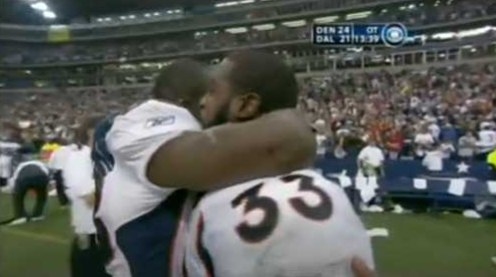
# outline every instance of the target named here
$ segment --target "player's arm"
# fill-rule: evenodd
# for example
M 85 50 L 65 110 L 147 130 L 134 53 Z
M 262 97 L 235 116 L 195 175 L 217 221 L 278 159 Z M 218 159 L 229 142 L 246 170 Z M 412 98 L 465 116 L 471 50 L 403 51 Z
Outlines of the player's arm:
M 215 189 L 246 180 L 285 173 L 294 170 L 310 166 L 313 162 L 316 151 L 315 139 L 311 129 L 300 114 L 293 110 L 285 110 L 268 114 L 258 119 L 243 123 L 229 124 L 213 128 L 200 132 L 188 132 L 164 144 L 152 155 L 146 171 L 147 177 L 152 183 L 162 187 L 182 187 L 195 190 L 204 190 Z

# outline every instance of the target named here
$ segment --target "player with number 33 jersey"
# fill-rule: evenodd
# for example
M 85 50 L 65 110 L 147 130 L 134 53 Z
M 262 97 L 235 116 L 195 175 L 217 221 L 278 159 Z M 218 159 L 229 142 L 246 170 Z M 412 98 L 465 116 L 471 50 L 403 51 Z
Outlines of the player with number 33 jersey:
M 363 226 L 342 189 L 312 170 L 300 170 L 286 175 L 252 181 L 210 193 L 203 197 L 194 211 L 190 227 L 190 235 L 187 252 L 187 266 L 190 276 L 244 277 L 263 276 L 273 276 L 296 277 L 353 276 L 350 267 L 351 257 L 356 256 L 361 258 L 373 269 L 373 261 L 370 242 Z

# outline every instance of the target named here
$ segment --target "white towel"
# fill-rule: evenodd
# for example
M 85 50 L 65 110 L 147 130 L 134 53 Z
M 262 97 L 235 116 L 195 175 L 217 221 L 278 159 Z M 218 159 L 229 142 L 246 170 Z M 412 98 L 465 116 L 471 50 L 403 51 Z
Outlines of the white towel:
M 425 190 L 427 187 L 427 180 L 425 179 L 421 179 L 415 178 L 413 181 L 414 188 L 421 190 Z
M 489 181 L 487 182 L 488 186 L 488 191 L 492 194 L 496 194 L 496 181 Z
M 465 179 L 452 179 L 450 182 L 449 188 L 448 189 L 448 193 L 459 196 L 461 196 L 464 194 L 466 183 Z

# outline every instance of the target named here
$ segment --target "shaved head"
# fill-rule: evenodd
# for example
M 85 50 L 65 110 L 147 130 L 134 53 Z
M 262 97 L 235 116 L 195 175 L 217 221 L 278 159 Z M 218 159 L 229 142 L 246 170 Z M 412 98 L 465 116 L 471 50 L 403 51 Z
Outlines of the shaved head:
M 299 90 L 294 73 L 284 62 L 281 58 L 276 55 L 260 51 L 244 50 L 230 54 L 218 65 L 213 67 L 210 72 L 210 79 L 207 93 L 202 100 L 202 118 L 205 125 L 212 126 L 230 122 L 240 122 L 253 119 L 262 114 L 281 109 L 296 108 Z
M 208 81 L 208 77 L 206 73 L 204 65 L 192 59 L 179 59 L 162 69 L 155 82 L 152 92 L 154 98 L 174 103 L 183 106 L 188 109 L 197 116 L 199 108 L 199 102 L 202 96 L 205 94 Z

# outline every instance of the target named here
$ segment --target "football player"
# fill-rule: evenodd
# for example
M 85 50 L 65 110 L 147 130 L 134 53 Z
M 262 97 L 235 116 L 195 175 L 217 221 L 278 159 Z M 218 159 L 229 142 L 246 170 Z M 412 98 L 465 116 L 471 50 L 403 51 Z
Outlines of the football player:
M 107 271 L 114 276 L 123 277 L 181 276 L 183 265 L 186 220 L 193 203 L 188 191 L 204 191 L 223 187 L 251 179 L 282 174 L 310 164 L 314 158 L 315 142 L 311 130 L 295 110 L 281 110 L 248 122 L 220 126 L 202 131 L 198 120 L 200 98 L 205 94 L 208 79 L 202 66 L 190 60 L 182 60 L 172 64 L 162 71 L 153 89 L 154 99 L 144 102 L 122 115 L 110 117 L 98 125 L 94 133 L 93 158 L 95 164 L 96 182 L 101 185 L 98 196 L 95 222 L 98 230 L 98 238 L 107 263 Z
M 300 169 L 292 172 L 253 180 L 205 194 L 194 209 L 189 230 L 186 265 L 189 276 L 246 277 L 260 276 L 269 277 L 313 277 L 360 276 L 351 257 L 360 258 L 370 269 L 374 268 L 371 245 L 363 225 L 341 187 L 331 182 L 310 168 L 310 164 L 303 165 Z M 297 105 L 298 87 L 294 74 L 276 55 L 250 51 L 242 51 L 230 55 L 218 66 L 213 74 L 209 89 L 202 102 L 202 117 L 206 125 L 215 125 L 230 122 L 245 122 L 276 110 L 293 108 Z M 245 133 L 249 137 L 256 137 L 261 134 L 255 129 L 252 133 Z

